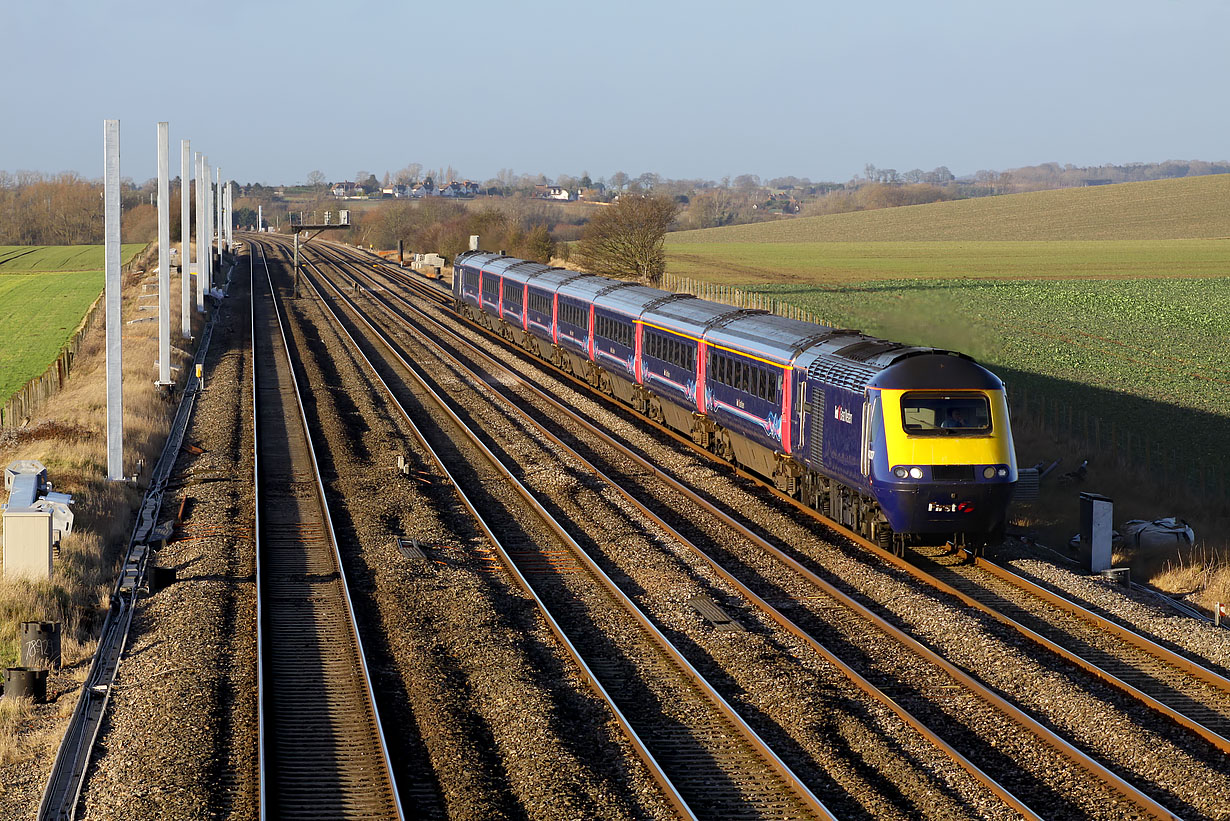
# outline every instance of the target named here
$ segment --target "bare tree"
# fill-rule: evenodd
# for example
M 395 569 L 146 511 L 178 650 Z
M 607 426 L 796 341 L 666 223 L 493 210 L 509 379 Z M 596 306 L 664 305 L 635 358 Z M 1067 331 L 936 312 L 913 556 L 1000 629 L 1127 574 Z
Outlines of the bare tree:
M 663 196 L 623 195 L 616 205 L 599 210 L 589 222 L 577 249 L 583 266 L 588 272 L 619 278 L 638 278 L 647 285 L 658 286 L 665 271 L 664 237 L 675 218 L 677 205 L 673 199 Z
M 312 170 L 307 176 L 307 183 L 313 190 L 318 191 L 324 188 L 327 180 L 325 174 L 319 170 Z
M 419 181 L 422 170 L 422 165 L 418 163 L 411 163 L 398 171 L 395 176 L 395 182 L 399 184 L 408 185 L 416 183 Z

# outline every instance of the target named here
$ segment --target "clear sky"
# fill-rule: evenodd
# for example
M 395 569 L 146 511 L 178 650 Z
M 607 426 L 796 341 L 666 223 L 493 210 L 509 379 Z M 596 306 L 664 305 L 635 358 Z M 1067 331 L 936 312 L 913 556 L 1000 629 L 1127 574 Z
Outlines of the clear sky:
M 360 169 L 380 175 L 416 162 L 484 181 L 506 167 L 522 173 L 609 175 L 616 171 L 714 179 L 746 173 L 845 181 L 871 164 L 903 171 L 947 166 L 956 175 L 1053 161 L 1081 165 L 1174 159 L 1230 160 L 1230 3 L 1225 0 L 968 0 L 706 0 L 555 0 L 411 2 L 407 0 L 217 0 L 190 4 L 169 0 L 4 0 L 0 4 L 0 169 L 102 175 L 102 120 L 121 119 L 122 173 L 140 182 L 156 175 L 155 123 L 170 121 L 173 177 L 178 171 L 178 140 L 188 137 L 229 179 L 295 184 L 317 168 L 332 180 L 352 179 Z

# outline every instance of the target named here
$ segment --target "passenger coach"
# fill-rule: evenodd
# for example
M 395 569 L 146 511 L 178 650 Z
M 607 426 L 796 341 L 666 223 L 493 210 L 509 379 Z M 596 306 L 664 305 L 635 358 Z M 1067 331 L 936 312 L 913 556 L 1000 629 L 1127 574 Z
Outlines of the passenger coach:
M 455 307 L 459 313 L 672 428 L 725 459 L 772 479 L 779 489 L 810 504 L 837 521 L 900 552 L 908 542 L 943 537 L 978 546 L 1002 537 L 1008 501 L 1017 475 L 1004 386 L 997 377 L 965 355 L 937 349 L 910 347 L 860 334 L 605 278 L 487 253 L 472 252 L 459 256 L 454 265 Z

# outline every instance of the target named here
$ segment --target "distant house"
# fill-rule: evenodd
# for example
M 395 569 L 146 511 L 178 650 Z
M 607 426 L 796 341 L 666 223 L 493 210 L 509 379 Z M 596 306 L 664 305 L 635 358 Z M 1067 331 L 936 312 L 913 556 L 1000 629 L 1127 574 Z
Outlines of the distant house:
M 333 184 L 330 190 L 331 195 L 339 199 L 356 196 L 356 185 L 352 182 L 341 182 Z
M 600 183 L 596 183 L 591 187 L 580 190 L 577 195 L 577 199 L 594 201 L 603 199 L 606 193 L 606 189 L 604 185 Z
M 544 198 L 555 200 L 571 201 L 575 198 L 572 192 L 567 189 L 560 186 L 548 186 Z
M 410 198 L 421 198 L 431 196 L 435 196 L 437 192 L 433 183 L 429 180 L 415 185 L 411 190 L 409 194 Z
M 463 196 L 477 196 L 481 191 L 479 184 L 470 180 L 465 180 L 459 183 L 461 187 Z
M 438 194 L 444 197 L 458 197 L 463 195 L 462 187 L 460 183 L 453 181 L 440 188 Z
M 409 186 L 402 184 L 396 184 L 392 186 L 383 188 L 381 192 L 384 197 L 403 198 L 408 196 L 410 192 Z

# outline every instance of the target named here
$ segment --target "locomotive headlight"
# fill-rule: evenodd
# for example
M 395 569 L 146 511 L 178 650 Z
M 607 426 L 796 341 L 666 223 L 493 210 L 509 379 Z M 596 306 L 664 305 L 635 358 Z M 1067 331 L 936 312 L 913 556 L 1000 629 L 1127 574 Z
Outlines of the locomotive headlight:
M 984 468 L 983 475 L 985 479 L 991 479 L 995 477 L 997 472 L 995 467 L 989 466 Z
M 1006 478 L 1009 472 L 1007 468 L 1003 467 L 999 467 L 997 471 L 997 475 L 1001 478 Z
M 907 467 L 899 466 L 895 468 L 893 472 L 895 476 L 901 479 L 905 479 L 909 474 Z
M 923 470 L 919 467 L 911 467 L 908 472 L 910 477 L 916 479 L 923 479 Z

